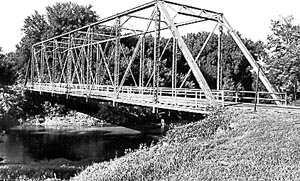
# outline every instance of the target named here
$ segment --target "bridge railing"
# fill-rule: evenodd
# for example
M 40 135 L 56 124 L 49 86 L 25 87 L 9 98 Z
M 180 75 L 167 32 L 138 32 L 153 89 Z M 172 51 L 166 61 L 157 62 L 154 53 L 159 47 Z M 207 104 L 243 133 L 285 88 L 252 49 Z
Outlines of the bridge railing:
M 224 96 L 225 102 L 244 103 L 248 103 L 250 104 L 255 102 L 255 98 L 257 100 L 257 104 L 276 104 L 275 101 L 279 101 L 282 105 L 287 105 L 287 93 L 282 93 L 278 92 L 272 93 L 262 91 L 258 91 L 256 95 L 256 92 L 254 91 L 238 91 L 224 90 Z M 274 99 L 270 96 L 273 94 L 277 95 L 278 99 Z
M 28 87 L 41 92 L 52 92 L 64 94 L 74 94 L 88 97 L 92 95 L 97 96 L 107 96 L 113 99 L 115 98 L 132 99 L 143 99 L 147 98 L 151 99 L 152 96 L 157 93 L 157 101 L 165 101 L 174 102 L 179 101 L 184 102 L 187 104 L 191 104 L 197 107 L 201 104 L 206 101 L 206 97 L 204 93 L 201 89 L 177 88 L 160 87 L 158 88 L 146 87 L 124 86 L 120 88 L 120 89 L 117 95 L 116 90 L 118 89 L 111 85 L 101 85 L 79 84 L 53 83 L 36 83 L 33 85 L 28 85 Z M 275 100 L 271 97 L 271 93 L 267 92 L 260 91 L 256 93 L 253 91 L 240 91 L 222 90 L 218 91 L 216 90 L 212 90 L 212 93 L 217 102 L 222 105 L 231 104 L 245 103 L 252 104 L 257 100 L 257 104 L 275 104 L 275 101 L 279 101 L 283 105 L 287 105 L 287 93 L 279 93 L 277 92 L 272 94 L 276 94 L 279 99 Z M 257 98 L 254 98 L 256 94 Z

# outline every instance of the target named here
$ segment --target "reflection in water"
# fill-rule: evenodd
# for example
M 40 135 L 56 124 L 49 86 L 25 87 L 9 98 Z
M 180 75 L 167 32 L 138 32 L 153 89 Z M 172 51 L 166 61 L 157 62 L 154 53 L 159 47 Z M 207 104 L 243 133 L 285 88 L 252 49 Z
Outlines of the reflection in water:
M 70 128 L 70 127 L 47 129 L 43 127 L 18 127 L 11 130 L 8 134 L 0 139 L 4 142 L 0 143 L 0 156 L 5 157 L 7 163 L 29 163 L 40 160 L 62 158 L 74 161 L 98 162 L 110 159 L 123 154 L 125 149 L 131 148 L 132 149 L 138 148 L 139 144 L 144 143 L 150 144 L 154 139 L 141 133 L 141 132 L 123 127 L 115 126 L 108 124 L 102 127 L 80 128 Z

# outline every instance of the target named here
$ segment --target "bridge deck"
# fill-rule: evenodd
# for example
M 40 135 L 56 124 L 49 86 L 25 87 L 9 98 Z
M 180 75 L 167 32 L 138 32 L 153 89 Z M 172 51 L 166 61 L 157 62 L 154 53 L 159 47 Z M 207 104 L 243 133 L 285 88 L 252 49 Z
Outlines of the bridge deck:
M 156 89 L 145 87 L 139 87 L 123 86 L 118 92 L 112 85 L 90 85 L 68 84 L 59 84 L 44 83 L 40 84 L 27 85 L 28 90 L 56 94 L 62 94 L 70 96 L 90 98 L 106 101 L 110 101 L 135 105 L 181 111 L 197 113 L 208 113 L 209 102 L 206 100 L 204 92 L 200 89 L 191 89 L 181 88 L 175 89 L 159 87 L 156 91 Z M 234 91 L 223 90 L 221 91 L 211 91 L 219 106 L 248 107 L 252 107 L 253 105 L 255 93 L 250 91 L 242 91 L 238 92 Z M 286 105 L 286 95 L 281 93 L 275 93 L 284 98 L 276 100 L 270 98 L 267 92 L 258 92 L 258 105 L 260 108 L 273 109 L 284 108 L 286 109 L 299 110 L 299 108 Z M 279 107 L 275 105 L 275 101 L 280 101 L 283 105 Z M 157 91 L 157 100 L 154 95 Z

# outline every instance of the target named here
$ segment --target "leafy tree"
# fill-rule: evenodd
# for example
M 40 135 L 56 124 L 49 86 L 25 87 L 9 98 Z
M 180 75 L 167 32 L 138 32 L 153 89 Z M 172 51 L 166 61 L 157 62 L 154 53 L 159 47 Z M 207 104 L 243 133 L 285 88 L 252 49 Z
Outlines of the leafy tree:
M 292 92 L 294 95 L 294 100 L 298 88 L 297 84 L 300 79 L 300 25 L 294 25 L 293 20 L 294 20 L 293 16 L 287 16 L 277 20 L 271 20 L 271 28 L 272 34 L 268 36 L 267 48 L 270 53 L 269 59 L 266 63 L 268 68 L 268 74 L 271 81 L 282 91 L 286 91 L 291 94 Z
M 225 33 L 222 37 L 222 89 L 241 90 L 254 90 L 255 86 L 255 75 L 251 73 L 251 69 L 250 65 L 232 38 Z M 206 46 L 199 59 L 198 64 L 207 82 L 212 89 L 216 89 L 217 63 L 217 54 L 218 38 L 216 34 L 214 34 Z M 172 52 L 172 43 L 169 43 L 159 63 L 159 76 L 160 86 L 167 87 L 171 87 Z M 197 33 L 190 33 L 183 37 L 194 58 L 196 57 L 209 34 L 208 32 L 199 32 Z M 147 57 L 145 60 L 145 81 L 148 82 L 153 70 L 153 56 L 154 58 L 153 49 L 153 37 L 150 35 L 146 37 L 146 41 L 145 45 L 146 49 L 145 56 Z M 260 56 L 266 56 L 266 52 L 264 50 L 264 44 L 260 41 L 254 42 L 248 39 L 243 39 L 243 42 L 256 60 Z M 183 55 L 179 53 L 178 57 L 177 80 L 177 87 L 181 84 L 187 72 L 190 68 Z M 134 44 L 131 43 L 136 41 L 136 36 L 127 41 L 123 41 L 124 46 L 131 48 L 127 50 L 127 57 L 132 54 Z M 186 87 L 194 88 L 198 86 L 193 75 L 191 74 L 183 86 Z M 162 51 L 167 42 L 166 38 L 161 38 L 160 45 L 160 51 L 162 54 Z M 139 68 L 138 64 L 132 66 L 132 69 L 136 78 L 138 77 Z M 127 63 L 124 63 L 121 69 L 121 71 L 126 69 Z M 138 56 L 136 62 L 139 58 Z
M 91 11 L 92 5 L 87 6 L 83 6 L 70 2 L 67 3 L 57 3 L 53 6 L 50 6 L 46 7 L 47 12 L 46 15 L 49 25 L 48 37 L 56 36 L 70 31 L 81 27 L 86 25 L 97 21 L 99 17 L 98 16 L 95 11 Z
M 19 44 L 18 46 L 17 44 L 16 56 L 18 63 L 16 66 L 16 68 L 20 74 L 20 78 L 24 78 L 26 70 L 26 65 L 28 61 L 31 57 L 31 49 L 32 45 L 44 39 L 46 33 L 49 28 L 49 26 L 46 21 L 45 16 L 41 15 L 36 11 L 35 11 L 33 15 L 29 16 L 24 20 L 24 24 L 22 30 L 25 34 L 22 38 Z
M 232 37 L 228 35 L 223 35 L 223 48 L 222 52 L 223 70 L 223 89 L 240 90 L 254 90 L 255 76 L 251 71 L 252 69 L 248 61 L 239 48 L 232 38 Z M 264 43 L 260 41 L 254 42 L 249 39 L 242 38 L 242 40 L 248 50 L 255 60 L 258 60 L 258 56 L 264 56 L 267 54 L 264 50 Z
M 2 52 L 1 54 L 1 46 L 0 48 L 0 87 L 4 88 L 4 86 L 13 84 L 15 79 L 16 78 L 14 68 L 13 70 L 14 65 L 14 61 L 11 60 L 14 60 L 14 53 L 10 53 L 6 55 L 5 56 Z
M 2 47 L 0 47 L 0 59 L 2 60 L 5 56 L 2 52 Z
M 251 72 L 251 67 L 247 60 L 244 56 L 241 51 L 232 38 L 226 34 L 222 34 L 222 58 L 221 62 L 222 70 L 222 89 L 241 90 L 253 90 L 253 76 Z M 198 63 L 203 74 L 209 85 L 212 89 L 216 89 L 217 75 L 217 54 L 218 38 L 216 34 L 213 35 L 206 46 L 199 59 Z M 194 57 L 196 57 L 209 33 L 207 32 L 200 32 L 198 33 L 191 33 L 184 37 L 185 41 L 191 52 Z M 241 39 L 247 48 L 256 60 L 258 55 L 265 55 L 263 42 L 259 41 L 258 42 L 254 42 L 248 39 Z M 183 56 L 181 56 L 178 67 L 180 67 L 179 73 L 185 73 L 189 68 Z M 186 86 L 192 87 L 196 86 L 194 77 L 190 75 L 190 77 L 186 83 Z
M 49 28 L 49 26 L 44 15 L 40 15 L 36 10 L 33 15 L 29 16 L 24 20 L 24 24 L 22 30 L 24 32 L 25 36 L 21 39 L 20 45 L 23 49 L 24 48 L 30 49 L 33 44 L 38 42 L 44 39 L 45 38 L 45 34 Z

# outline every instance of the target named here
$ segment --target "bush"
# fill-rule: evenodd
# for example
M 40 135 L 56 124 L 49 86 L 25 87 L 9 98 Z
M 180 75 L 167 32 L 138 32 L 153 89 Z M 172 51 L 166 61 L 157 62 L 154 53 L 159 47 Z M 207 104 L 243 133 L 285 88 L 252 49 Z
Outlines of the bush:
M 186 142 L 190 139 L 195 138 L 200 138 L 205 139 L 209 138 L 214 135 L 217 130 L 220 129 L 227 130 L 231 119 L 232 114 L 230 112 L 226 112 L 223 108 L 219 108 L 212 110 L 210 114 L 204 119 L 197 122 L 178 127 L 176 127 L 168 132 L 166 136 L 160 141 L 164 142 L 168 143 L 168 144 L 176 142 L 182 143 Z

